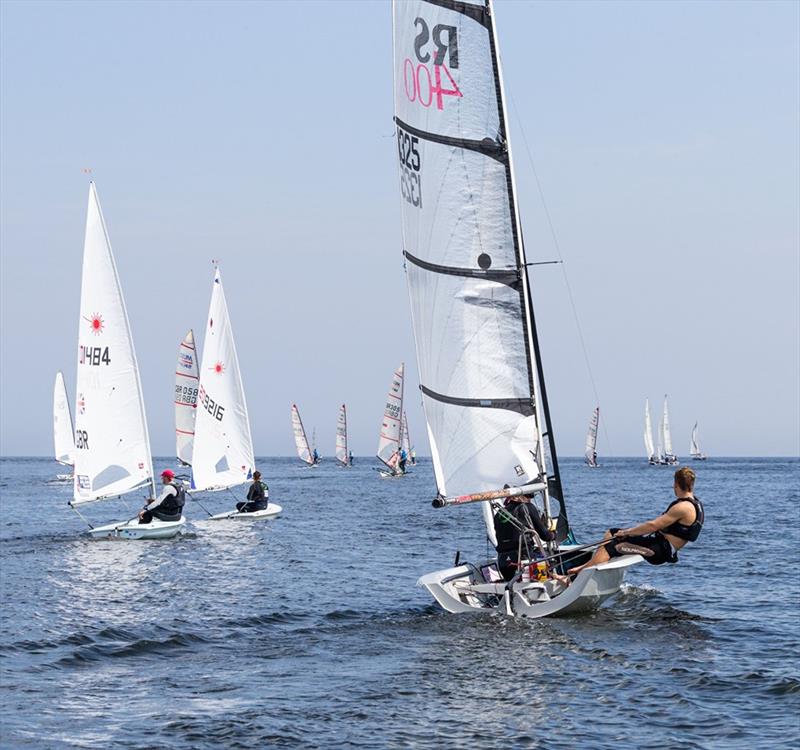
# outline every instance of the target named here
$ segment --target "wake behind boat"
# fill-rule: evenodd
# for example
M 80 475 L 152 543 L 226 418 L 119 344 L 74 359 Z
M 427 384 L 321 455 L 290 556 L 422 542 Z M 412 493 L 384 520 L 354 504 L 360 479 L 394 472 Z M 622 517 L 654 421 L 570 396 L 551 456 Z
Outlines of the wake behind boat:
M 422 576 L 419 581 L 448 612 L 499 612 L 515 616 L 536 617 L 592 609 L 619 590 L 626 568 L 642 560 L 635 555 L 582 571 L 569 586 L 563 570 L 588 559 L 586 550 L 575 545 L 567 518 L 535 324 L 517 204 L 492 3 L 411 0 L 393 3 L 395 118 L 400 175 L 403 248 L 424 407 L 438 492 L 435 508 L 481 501 L 487 536 L 496 547 L 495 515 L 506 511 L 498 502 L 513 497 L 530 497 L 550 540 L 529 527 L 520 529 L 520 544 L 513 556 L 514 572 L 507 581 L 495 560 L 457 565 Z M 386 439 L 400 440 L 393 430 Z

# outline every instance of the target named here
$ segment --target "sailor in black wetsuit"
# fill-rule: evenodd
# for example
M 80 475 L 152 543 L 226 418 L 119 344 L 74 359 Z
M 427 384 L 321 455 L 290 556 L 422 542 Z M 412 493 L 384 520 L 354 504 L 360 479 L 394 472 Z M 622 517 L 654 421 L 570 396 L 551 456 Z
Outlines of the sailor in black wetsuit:
M 176 521 L 180 520 L 185 500 L 185 491 L 181 485 L 174 482 L 175 476 L 171 470 L 167 469 L 161 475 L 164 488 L 158 498 L 151 499 L 139 514 L 139 524 L 149 523 L 155 518 L 164 521 Z
M 268 506 L 268 486 L 261 481 L 261 473 L 258 471 L 253 471 L 253 480 L 248 492 L 246 501 L 237 503 L 236 505 L 238 512 L 247 513 L 261 510 L 265 510 Z
M 506 499 L 505 506 L 496 512 L 494 518 L 494 526 L 497 543 L 496 548 L 497 552 L 498 568 L 505 581 L 510 581 L 518 570 L 520 536 L 524 534 L 522 546 L 522 559 L 529 559 L 528 551 L 537 548 L 530 529 L 534 529 L 542 541 L 548 541 L 554 538 L 553 533 L 548 530 L 540 512 L 527 496 L 513 496 Z
M 696 477 L 692 469 L 684 466 L 675 472 L 673 490 L 676 497 L 663 514 L 652 520 L 627 529 L 612 528 L 607 531 L 604 538 L 610 541 L 597 549 L 591 559 L 583 565 L 569 570 L 569 574 L 575 574 L 584 568 L 601 564 L 612 558 L 628 554 L 641 554 L 651 564 L 676 563 L 678 559 L 677 552 L 689 542 L 697 541 L 704 522 L 704 511 L 701 501 L 692 494 Z

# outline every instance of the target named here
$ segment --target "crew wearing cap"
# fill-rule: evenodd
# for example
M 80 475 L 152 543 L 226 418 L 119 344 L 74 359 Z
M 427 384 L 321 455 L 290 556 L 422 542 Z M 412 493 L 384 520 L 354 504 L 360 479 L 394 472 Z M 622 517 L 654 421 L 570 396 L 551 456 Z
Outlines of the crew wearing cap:
M 174 482 L 176 476 L 172 470 L 167 469 L 162 472 L 161 476 L 164 488 L 159 497 L 152 499 L 139 514 L 139 523 L 150 523 L 154 517 L 164 521 L 176 521 L 180 519 L 185 501 L 185 492 L 182 486 Z

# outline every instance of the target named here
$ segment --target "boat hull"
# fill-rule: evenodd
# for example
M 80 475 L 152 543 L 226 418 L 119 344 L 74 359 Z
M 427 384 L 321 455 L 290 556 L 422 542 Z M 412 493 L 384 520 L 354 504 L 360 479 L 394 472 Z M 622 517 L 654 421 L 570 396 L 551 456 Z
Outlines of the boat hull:
M 211 516 L 208 520 L 247 520 L 252 521 L 265 520 L 277 517 L 282 511 L 282 507 L 274 503 L 270 503 L 266 509 L 250 512 L 243 513 L 235 510 Z
M 88 533 L 94 538 L 114 538 L 132 540 L 170 539 L 182 532 L 186 522 L 183 516 L 177 521 L 163 521 L 155 518 L 148 524 L 139 524 L 137 518 L 92 528 Z
M 620 590 L 627 568 L 644 560 L 640 555 L 627 555 L 582 571 L 568 587 L 557 581 L 518 581 L 509 586 L 503 581 L 486 581 L 482 571 L 489 566 L 462 565 L 428 574 L 419 579 L 418 584 L 428 590 L 440 606 L 452 613 L 492 612 L 522 618 L 536 618 L 577 614 L 596 610 L 602 603 Z

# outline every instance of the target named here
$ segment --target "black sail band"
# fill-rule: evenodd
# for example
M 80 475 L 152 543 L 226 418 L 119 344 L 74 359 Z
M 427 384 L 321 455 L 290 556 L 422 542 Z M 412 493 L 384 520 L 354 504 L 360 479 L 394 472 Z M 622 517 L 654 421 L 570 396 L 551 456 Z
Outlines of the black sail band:
M 513 269 L 509 270 L 487 270 L 462 268 L 431 263 L 418 258 L 404 250 L 403 254 L 406 259 L 414 265 L 434 273 L 487 280 L 506 285 L 516 290 L 520 283 L 520 275 L 518 271 Z
M 489 28 L 489 16 L 485 6 L 484 7 L 478 6 L 458 0 L 425 0 L 430 4 L 461 13 L 467 16 L 487 28 Z
M 504 143 L 487 138 L 482 140 L 466 139 L 432 133 L 407 124 L 395 116 L 393 121 L 402 129 L 408 133 L 424 140 L 433 142 L 448 146 L 452 146 L 481 153 L 505 165 L 509 164 L 507 148 Z
M 490 399 L 462 398 L 443 395 L 438 393 L 423 385 L 420 385 L 420 390 L 427 396 L 440 402 L 464 407 L 487 408 L 500 409 L 519 413 L 527 417 L 535 414 L 532 399 L 500 399 L 494 398 Z

